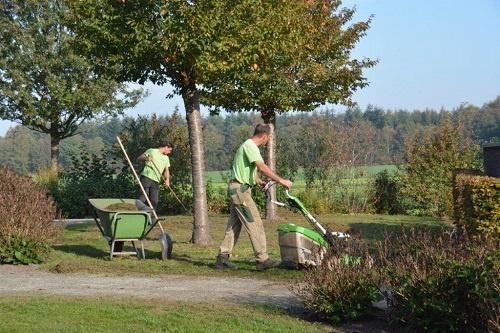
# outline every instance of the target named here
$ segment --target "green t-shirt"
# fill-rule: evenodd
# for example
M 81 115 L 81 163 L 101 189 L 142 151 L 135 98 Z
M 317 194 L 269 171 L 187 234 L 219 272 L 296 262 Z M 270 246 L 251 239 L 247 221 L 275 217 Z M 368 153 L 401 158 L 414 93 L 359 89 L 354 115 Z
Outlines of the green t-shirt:
M 256 184 L 255 177 L 257 168 L 255 164 L 256 161 L 263 160 L 258 147 L 252 139 L 248 139 L 240 146 L 236 153 L 232 166 L 231 179 L 235 179 L 239 182 L 243 184 L 247 184 L 253 186 Z
M 170 162 L 168 156 L 163 154 L 157 149 L 149 148 L 144 154 L 152 157 L 155 164 L 154 164 L 150 161 L 146 161 L 145 166 L 141 174 L 142 175 L 147 177 L 159 183 L 163 182 L 162 181 L 162 174 L 166 168 L 170 167 Z M 159 171 L 160 172 L 156 171 L 155 165 Z

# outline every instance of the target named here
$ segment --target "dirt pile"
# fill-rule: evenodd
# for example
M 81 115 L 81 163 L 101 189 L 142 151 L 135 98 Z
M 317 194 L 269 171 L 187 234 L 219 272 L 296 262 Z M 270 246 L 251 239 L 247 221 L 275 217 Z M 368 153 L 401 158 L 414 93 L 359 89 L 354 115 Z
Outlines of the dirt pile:
M 115 204 L 111 204 L 106 207 L 105 206 L 105 210 L 110 211 L 137 211 L 138 209 L 135 204 L 127 203 L 113 203 Z

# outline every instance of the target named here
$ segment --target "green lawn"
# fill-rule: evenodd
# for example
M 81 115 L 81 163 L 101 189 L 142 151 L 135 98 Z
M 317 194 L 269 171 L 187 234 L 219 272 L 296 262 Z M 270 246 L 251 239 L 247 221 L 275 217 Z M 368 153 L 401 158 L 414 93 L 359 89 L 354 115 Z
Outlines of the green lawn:
M 282 311 L 275 308 L 228 304 L 198 304 L 176 303 L 150 300 L 146 301 L 132 299 L 127 300 L 80 299 L 36 297 L 8 297 L 0 299 L 0 309 L 1 317 L 0 332 L 111 332 L 155 332 L 226 333 L 267 332 L 271 333 L 306 332 L 332 332 L 331 327 L 316 323 L 312 323 L 290 316 Z
M 122 274 L 144 274 L 148 275 L 162 273 L 166 274 L 213 275 L 227 275 L 243 277 L 253 277 L 277 280 L 287 280 L 302 275 L 299 271 L 278 268 L 258 273 L 255 269 L 253 253 L 248 237 L 243 230 L 239 241 L 235 248 L 233 260 L 241 269 L 233 272 L 221 271 L 215 271 L 214 264 L 219 244 L 222 239 L 228 216 L 220 215 L 210 216 L 213 245 L 208 247 L 195 246 L 189 242 L 191 234 L 192 220 L 191 216 L 172 216 L 167 218 L 164 227 L 174 240 L 173 259 L 165 261 L 160 260 L 160 247 L 157 239 L 158 231 L 145 243 L 147 260 L 141 261 L 134 257 L 118 257 L 109 261 L 107 243 L 101 236 L 95 225 L 91 223 L 75 225 L 66 228 L 63 236 L 42 268 L 54 272 L 76 272 L 81 271 L 93 273 Z M 402 225 L 427 225 L 436 228 L 442 224 L 435 219 L 418 217 L 378 215 L 324 215 L 319 217 L 322 224 L 334 230 L 348 231 L 359 234 L 364 238 L 371 241 L 380 239 L 385 231 L 399 230 Z M 276 228 L 279 223 L 286 222 L 309 226 L 301 215 L 284 210 L 280 208 L 281 221 L 264 221 L 268 243 L 268 251 L 271 257 L 276 259 L 280 258 Z

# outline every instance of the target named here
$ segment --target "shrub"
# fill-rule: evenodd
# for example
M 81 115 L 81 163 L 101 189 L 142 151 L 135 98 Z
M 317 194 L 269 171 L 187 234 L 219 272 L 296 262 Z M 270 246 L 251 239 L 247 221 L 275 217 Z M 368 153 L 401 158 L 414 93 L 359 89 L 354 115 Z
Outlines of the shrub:
M 331 188 L 335 190 L 329 192 L 331 200 L 335 211 L 348 214 L 371 213 L 373 212 L 373 204 L 374 200 L 368 184 L 372 181 L 360 167 L 355 168 L 350 168 L 347 173 L 347 176 Z
M 454 180 L 454 217 L 457 230 L 462 234 L 475 235 L 479 233 L 492 236 L 498 238 L 500 237 L 500 179 L 491 177 L 461 174 L 457 174 Z
M 184 214 L 189 213 L 180 205 L 175 197 L 170 190 L 165 185 L 160 185 L 159 201 L 158 206 L 158 213 L 175 214 Z M 192 188 L 191 184 L 186 184 L 178 183 L 174 182 L 171 186 L 173 190 L 176 194 L 181 202 L 184 204 L 187 209 L 192 211 L 192 203 L 193 201 Z
M 328 196 L 324 195 L 313 189 L 308 189 L 310 190 L 305 190 L 301 192 L 297 195 L 304 204 L 309 210 L 315 214 L 321 214 L 330 213 L 333 209 L 333 205 L 331 201 Z
M 33 177 L 34 182 L 40 189 L 44 191 L 49 192 L 54 189 L 57 185 L 58 179 L 58 174 L 57 170 L 49 168 L 47 169 L 42 169 L 37 172 Z
M 207 192 L 208 210 L 209 212 L 218 214 L 223 213 L 228 213 L 227 187 L 219 188 L 214 187 L 213 183 L 209 180 L 206 188 Z
M 338 212 L 351 214 L 371 212 L 373 199 L 366 185 L 367 175 L 363 167 L 372 163 L 376 147 L 373 143 L 376 139 L 376 133 L 371 125 L 367 121 L 354 120 L 346 126 L 333 121 L 313 121 L 310 125 L 303 128 L 301 132 L 301 147 L 299 155 L 300 164 L 303 168 L 307 190 L 316 191 L 321 194 L 321 199 L 325 198 L 328 202 L 329 210 L 333 209 Z
M 355 239 L 336 242 L 336 246 L 330 247 L 321 265 L 311 269 L 305 273 L 304 279 L 291 289 L 303 300 L 306 307 L 314 312 L 322 318 L 336 324 L 346 320 L 355 320 L 370 313 L 373 302 L 379 298 L 380 294 L 378 290 L 378 277 L 376 272 L 373 268 L 373 260 L 369 253 L 366 245 Z
M 85 149 L 81 149 L 79 155 L 70 155 L 71 166 L 66 170 L 61 172 L 57 181 L 57 186 L 51 185 L 49 190 L 57 205 L 57 207 L 69 217 L 83 217 L 91 215 L 88 202 L 88 198 L 135 198 L 137 194 L 137 188 L 133 176 L 125 169 L 121 171 L 113 162 L 107 160 L 105 157 L 87 153 Z
M 371 255 L 366 246 L 355 239 L 339 242 L 329 250 L 322 264 L 306 272 L 303 279 L 291 289 L 303 300 L 306 307 L 325 319 L 335 323 L 348 320 L 353 320 L 370 313 L 372 304 L 379 296 L 378 290 L 382 290 L 388 304 L 388 315 L 392 322 L 398 326 L 398 331 L 417 332 L 496 332 L 500 326 L 499 318 L 500 304 L 500 285 L 498 279 L 500 275 L 500 260 L 499 239 L 490 238 L 477 238 L 473 240 L 465 238 L 459 242 L 451 233 L 421 228 L 410 228 L 384 237 L 373 250 Z
M 387 170 L 384 170 L 378 173 L 377 173 L 373 183 L 373 190 L 375 198 L 374 206 L 376 213 L 381 214 L 397 214 L 404 213 L 400 202 L 400 189 L 401 183 L 396 175 L 390 175 Z
M 56 217 L 56 209 L 53 202 L 44 191 L 37 188 L 31 178 L 19 175 L 4 167 L 0 167 L 0 263 L 24 264 L 41 262 L 48 249 L 48 245 L 59 233 L 60 227 L 53 222 Z
M 34 264 L 42 262 L 44 258 L 51 248 L 47 243 L 41 243 L 36 241 L 23 239 L 22 237 L 16 236 L 7 236 L 9 237 L 0 236 L 0 263 L 9 264 Z
M 478 159 L 479 153 L 479 147 L 473 143 L 471 139 L 464 136 L 459 125 L 454 124 L 450 119 L 446 119 L 430 133 L 424 133 L 406 141 L 405 162 L 405 172 L 402 176 L 401 194 L 407 199 L 411 206 L 407 208 L 409 212 L 420 215 L 441 216 L 452 216 L 453 212 L 452 183 L 454 170 L 458 168 L 478 168 L 480 164 Z
M 387 294 L 390 314 L 393 321 L 403 323 L 409 332 L 486 332 L 494 325 L 498 325 L 499 294 L 500 254 L 497 243 L 491 240 L 457 241 L 448 235 L 442 234 L 435 235 L 426 231 L 413 230 L 386 239 L 379 249 L 379 268 L 389 290 Z

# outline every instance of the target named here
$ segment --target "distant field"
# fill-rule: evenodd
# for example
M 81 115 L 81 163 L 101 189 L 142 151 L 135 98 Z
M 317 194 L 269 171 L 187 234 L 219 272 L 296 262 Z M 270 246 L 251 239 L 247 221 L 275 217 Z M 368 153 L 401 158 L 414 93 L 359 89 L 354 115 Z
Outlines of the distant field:
M 209 181 L 213 184 L 215 188 L 221 188 L 225 186 L 230 176 L 230 170 L 226 170 L 224 171 L 209 171 L 206 173 L 207 177 L 207 181 Z M 374 175 L 384 170 L 388 170 L 389 173 L 394 173 L 397 169 L 397 165 L 372 165 L 370 166 L 364 166 L 358 167 L 364 172 L 367 177 Z M 301 168 L 293 180 L 295 188 L 301 189 L 305 187 L 305 180 L 304 173 Z M 359 185 L 365 185 L 368 179 L 368 177 L 365 182 L 363 178 L 359 180 Z
M 230 175 L 230 171 L 228 170 L 224 171 L 209 171 L 206 173 L 207 179 L 207 181 L 210 181 L 215 184 L 218 183 L 224 183 L 228 180 Z

